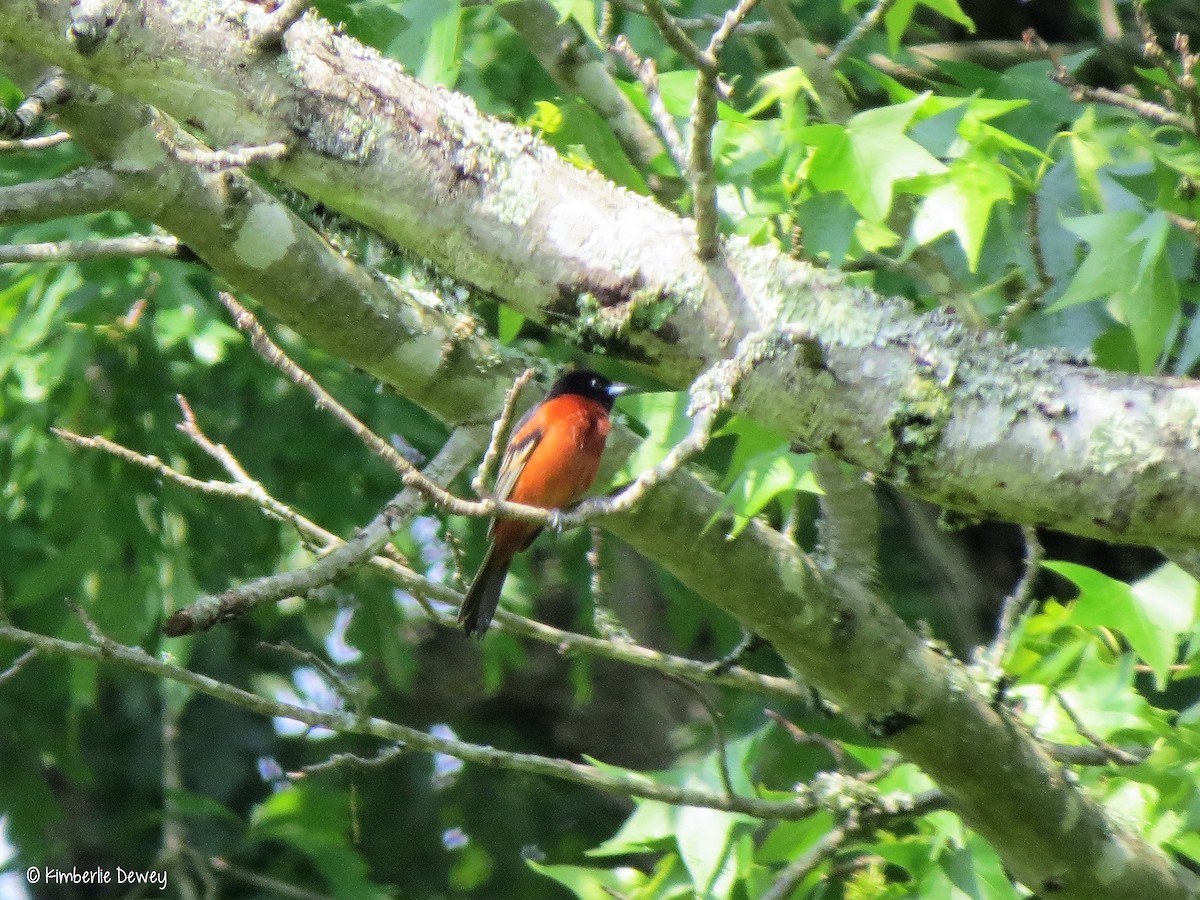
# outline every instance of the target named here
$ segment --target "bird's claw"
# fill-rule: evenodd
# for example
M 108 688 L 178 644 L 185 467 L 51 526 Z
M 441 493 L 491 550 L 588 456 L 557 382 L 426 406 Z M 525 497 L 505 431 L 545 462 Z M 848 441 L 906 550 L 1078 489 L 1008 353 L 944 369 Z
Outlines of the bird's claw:
M 556 534 L 560 534 L 564 529 L 564 517 L 562 512 L 557 509 L 550 509 L 549 516 L 548 527 L 552 529 Z

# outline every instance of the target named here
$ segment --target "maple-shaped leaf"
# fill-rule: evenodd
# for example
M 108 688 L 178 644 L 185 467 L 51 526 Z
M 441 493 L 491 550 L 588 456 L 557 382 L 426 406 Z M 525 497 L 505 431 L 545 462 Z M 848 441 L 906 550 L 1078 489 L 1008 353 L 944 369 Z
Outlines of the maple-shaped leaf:
M 907 103 L 867 111 L 854 116 L 846 126 L 828 124 L 816 125 L 800 130 L 801 138 L 814 150 L 808 166 L 808 179 L 820 191 L 839 191 L 844 193 L 860 214 L 869 221 L 882 222 L 889 212 L 897 182 L 946 171 L 946 167 L 919 144 L 906 135 L 905 131 L 925 99 L 923 95 Z
M 999 201 L 1012 202 L 1012 186 L 1009 171 L 993 159 L 979 153 L 952 161 L 947 174 L 929 179 L 938 182 L 930 187 L 912 226 L 913 238 L 923 245 L 952 230 L 966 254 L 970 271 L 975 272 L 993 206 Z
M 1063 296 L 1051 307 L 1050 312 L 1103 297 L 1113 297 L 1133 337 L 1140 371 L 1153 371 L 1180 306 L 1179 286 L 1172 273 L 1166 250 L 1171 231 L 1169 220 L 1161 211 L 1147 215 L 1139 210 L 1122 210 L 1065 220 L 1062 224 L 1089 244 L 1090 250 Z

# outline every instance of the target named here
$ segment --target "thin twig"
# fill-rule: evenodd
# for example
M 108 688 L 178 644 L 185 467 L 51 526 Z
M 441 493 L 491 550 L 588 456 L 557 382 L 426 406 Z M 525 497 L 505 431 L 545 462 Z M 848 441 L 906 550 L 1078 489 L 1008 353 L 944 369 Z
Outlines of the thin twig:
M 1063 64 L 1054 50 L 1039 36 L 1031 28 L 1024 33 L 1025 41 L 1040 50 L 1054 64 L 1049 77 L 1068 91 L 1075 102 L 1089 101 L 1108 105 L 1128 111 L 1150 122 L 1177 127 L 1193 134 L 1197 133 L 1196 125 L 1186 117 L 1160 104 L 1127 95 L 1108 88 L 1087 86 L 1077 80 Z
M 196 900 L 199 894 L 185 862 L 188 835 L 183 812 L 179 807 L 179 796 L 184 787 L 179 741 L 179 722 L 187 703 L 187 697 L 172 689 L 168 681 L 158 683 L 160 708 L 159 722 L 161 748 L 160 753 L 161 767 L 160 782 L 163 794 L 163 811 L 161 827 L 161 845 L 160 858 L 163 864 L 171 870 L 175 891 L 182 900 Z
M 0 685 L 2 685 L 17 675 L 31 662 L 37 657 L 38 653 L 37 649 L 31 649 L 20 655 L 6 670 L 0 672 Z
M 527 367 L 516 379 L 506 394 L 501 414 L 493 427 L 488 447 L 474 476 L 471 483 L 472 490 L 480 497 L 491 496 L 487 486 L 492 479 L 494 468 L 500 455 L 500 451 L 511 424 L 519 395 L 535 374 L 535 370 Z
M 1036 281 L 1036 285 L 1024 291 L 1022 296 L 1005 311 L 997 326 L 1000 331 L 1005 332 L 1013 328 L 1029 314 L 1041 306 L 1046 294 L 1053 285 L 1053 280 L 1049 273 L 1041 241 L 1040 220 L 1040 203 L 1036 189 L 1030 193 L 1028 204 L 1026 221 L 1030 245 L 1030 253 Z
M 1124 35 L 1122 24 L 1116 8 L 1116 0 L 1098 0 L 1097 6 L 1103 35 L 1106 40 L 1114 43 L 1120 41 Z
M 737 796 L 733 784 L 729 764 L 726 739 L 722 722 L 722 713 L 699 685 L 687 679 L 671 673 L 661 673 L 669 680 L 691 692 L 699 701 L 706 711 L 710 721 L 714 750 L 718 766 L 719 775 L 726 798 L 732 800 Z
M 710 670 L 715 674 L 720 674 L 742 664 L 749 655 L 768 643 L 765 639 L 753 632 L 743 629 L 740 640 L 730 652 L 708 664 Z
M 347 706 L 362 712 L 363 702 L 363 692 L 350 683 L 345 674 L 337 670 L 334 666 L 311 651 L 303 650 L 286 641 L 275 643 L 260 641 L 257 647 L 285 655 L 298 662 L 316 669 L 326 680 Z
M 719 247 L 719 220 L 716 196 L 716 184 L 712 151 L 712 138 L 718 115 L 718 86 L 720 58 L 725 45 L 736 29 L 757 5 L 760 0 L 741 0 L 729 11 L 698 59 L 697 91 L 692 116 L 692 138 L 689 157 L 689 174 L 692 183 L 693 211 L 697 234 L 697 255 L 702 261 L 716 257 Z
M 54 68 L 37 86 L 13 112 L 0 105 L 0 138 L 15 140 L 28 137 L 38 126 L 46 115 L 62 103 L 68 95 L 68 82 L 61 69 Z
M 180 161 L 194 165 L 204 170 L 214 172 L 247 167 L 251 165 L 277 161 L 286 157 L 291 149 L 287 143 L 279 142 L 258 146 L 236 147 L 220 150 L 215 150 L 204 147 L 187 147 L 163 143 L 169 152 Z
M 681 173 L 688 172 L 688 155 L 681 135 L 673 117 L 666 107 L 660 90 L 656 63 L 652 58 L 644 59 L 637 54 L 624 35 L 618 35 L 610 46 L 610 51 L 621 58 L 638 79 L 645 92 L 654 124 L 672 160 Z
M 172 637 L 206 630 L 219 623 L 241 617 L 252 608 L 293 596 L 303 596 L 342 577 L 374 556 L 403 522 L 425 504 L 425 495 L 407 486 L 349 541 L 303 569 L 272 574 L 227 590 L 217 596 L 205 596 L 172 614 L 163 626 L 163 632 Z M 449 482 L 467 463 L 477 448 L 474 428 L 462 427 L 455 431 L 439 453 L 426 467 L 425 477 Z
M 187 436 L 201 449 L 212 458 L 239 484 L 257 484 L 228 449 L 224 445 L 212 441 L 201 429 L 189 401 L 183 394 L 176 394 L 176 400 L 181 412 L 182 420 L 176 427 L 182 433 Z
M 85 436 L 52 426 L 51 432 L 61 439 L 81 448 L 102 451 L 132 464 L 149 470 L 183 487 L 203 493 L 235 499 L 251 500 L 275 517 L 286 521 L 290 510 L 263 492 L 254 491 L 243 485 L 211 480 L 201 480 L 175 470 L 155 456 L 140 454 L 100 436 Z
M 289 772 L 288 777 L 294 780 L 305 776 L 329 771 L 340 768 L 349 767 L 368 769 L 381 768 L 408 752 L 408 747 L 403 744 L 398 744 L 381 750 L 375 757 L 365 758 L 352 753 L 338 753 L 321 762 L 304 766 L 295 772 Z
M 1022 530 L 1026 550 L 1022 574 L 1012 593 L 1004 601 L 993 641 L 987 655 L 991 665 L 998 668 L 1002 663 L 1018 619 L 1033 599 L 1033 590 L 1041 568 L 1044 552 L 1035 528 L 1031 526 L 1024 526 Z
M 751 333 L 744 339 L 731 359 L 719 361 L 695 380 L 690 393 L 693 427 L 687 436 L 656 466 L 640 474 L 628 487 L 613 496 L 586 500 L 567 513 L 490 498 L 478 501 L 462 500 L 420 473 L 414 465 L 352 415 L 272 342 L 256 319 L 229 294 L 222 292 L 219 297 L 232 313 L 239 328 L 247 332 L 255 349 L 282 373 L 313 396 L 318 407 L 330 413 L 398 473 L 407 487 L 412 487 L 452 514 L 476 517 L 500 516 L 562 530 L 582 525 L 597 518 L 631 510 L 659 483 L 674 474 L 685 462 L 706 447 L 716 417 L 731 400 L 740 381 L 762 360 L 773 358 L 794 345 L 814 343 L 812 336 L 790 328 Z
M 1060 691 L 1054 691 L 1054 696 L 1060 706 L 1071 721 L 1081 736 L 1092 744 L 1112 761 L 1124 765 L 1135 765 L 1143 761 L 1139 756 L 1108 743 L 1087 727 L 1067 702 Z
M 719 673 L 712 672 L 709 663 L 670 655 L 633 643 L 618 643 L 562 630 L 501 610 L 493 627 L 515 635 L 554 645 L 562 654 L 583 653 L 661 671 L 670 671 L 693 680 L 743 689 L 791 699 L 808 700 L 808 691 L 792 679 L 762 674 L 737 666 Z M 344 545 L 344 541 L 271 496 L 247 475 L 248 485 L 198 480 L 170 468 L 154 457 L 142 455 L 102 438 L 86 438 L 60 430 L 54 430 L 61 438 L 84 448 L 107 452 L 125 461 L 148 469 L 188 489 L 254 504 L 269 516 L 292 526 L 316 555 L 322 556 Z M 461 605 L 461 592 L 426 578 L 385 552 L 369 560 L 373 568 L 397 586 L 419 598 L 427 597 L 456 610 Z M 454 614 L 435 611 L 426 604 L 427 615 L 440 626 L 457 629 Z M 236 471 L 243 471 L 234 459 Z
M 644 12 L 654 23 L 666 42 L 687 61 L 698 69 L 711 68 L 711 61 L 705 57 L 703 52 L 687 35 L 679 26 L 675 19 L 665 9 L 661 0 L 644 0 Z
M 597 634 L 606 640 L 619 643 L 634 643 L 634 637 L 622 623 L 615 611 L 607 604 L 601 561 L 603 542 L 603 532 L 598 526 L 589 526 L 591 542 L 585 558 L 590 571 L 590 591 L 593 609 L 593 626 Z
M 331 896 L 307 890 L 277 879 L 262 875 L 231 863 L 219 856 L 212 856 L 202 860 L 216 872 L 247 884 L 265 892 L 264 896 L 292 898 L 290 900 L 332 900 Z
M 846 751 L 837 741 L 820 734 L 807 732 L 781 714 L 773 710 L 767 709 L 764 714 L 784 728 L 796 743 L 807 745 L 816 745 L 827 751 L 833 759 L 836 767 L 841 770 L 846 768 L 847 756 Z
M 785 867 L 768 889 L 761 895 L 760 900 L 786 900 L 796 889 L 818 866 L 837 853 L 848 837 L 847 829 L 839 824 L 824 835 L 804 853 Z
M 0 245 L 0 264 L 33 262 L 42 263 L 62 263 L 107 258 L 121 259 L 144 258 L 178 258 L 183 247 L 175 237 L 167 235 L 139 235 L 126 237 L 73 241 Z
M 310 394 L 318 408 L 328 413 L 399 474 L 403 476 L 417 473 L 416 467 L 389 443 L 381 438 L 351 413 L 287 355 L 269 336 L 257 319 L 229 293 L 222 291 L 217 295 L 220 301 L 231 314 L 238 328 L 247 334 L 254 349 L 269 363 L 296 385 Z
M 38 151 L 54 147 L 72 140 L 71 135 L 66 132 L 57 132 L 50 135 L 35 137 L 30 137 L 11 140 L 0 140 L 0 152 L 27 151 Z
M 1118 761 L 1110 754 L 1099 747 L 1041 741 L 1042 748 L 1054 759 L 1065 764 L 1087 766 L 1102 766 L 1117 762 L 1123 765 L 1133 765 L 1146 761 L 1152 750 L 1148 747 L 1126 747 L 1116 748 L 1126 755 Z
M 897 0 L 876 0 L 875 5 L 862 17 L 845 37 L 840 41 L 829 55 L 826 61 L 831 68 L 835 68 L 846 58 L 849 53 L 886 15 L 895 4 Z
M 675 17 L 675 22 L 682 31 L 710 31 L 721 26 L 724 17 L 713 14 L 706 14 L 693 17 Z M 770 22 L 766 22 L 745 23 L 739 30 L 739 34 L 746 36 L 770 36 L 774 33 Z M 613 0 L 613 5 L 642 16 L 648 15 L 644 4 L 636 0 Z
M 166 662 L 137 647 L 126 646 L 100 635 L 96 644 L 72 642 L 8 625 L 0 625 L 0 639 L 36 648 L 44 654 L 111 663 L 158 678 L 169 679 L 201 693 L 265 716 L 291 719 L 313 727 L 326 728 L 339 733 L 369 736 L 391 743 L 403 742 L 416 751 L 447 754 L 471 763 L 571 781 L 598 790 L 685 806 L 693 806 L 741 813 L 766 820 L 796 820 L 806 818 L 819 808 L 817 799 L 803 790 L 790 800 L 777 801 L 671 785 L 633 773 L 532 754 L 503 751 L 490 747 L 438 736 L 386 720 L 343 712 L 317 710 L 268 698 Z M 889 805 L 890 814 L 909 816 L 922 798 L 896 796 Z M 880 798 L 880 808 L 888 798 Z

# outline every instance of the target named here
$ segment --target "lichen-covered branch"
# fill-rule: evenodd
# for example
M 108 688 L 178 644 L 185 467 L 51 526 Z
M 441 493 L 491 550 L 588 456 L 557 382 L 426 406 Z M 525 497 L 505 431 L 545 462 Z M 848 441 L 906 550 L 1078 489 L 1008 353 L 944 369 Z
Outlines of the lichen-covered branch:
M 729 238 L 718 261 L 699 262 L 691 223 L 561 161 L 525 131 L 480 115 L 467 99 L 423 85 L 311 14 L 286 30 L 281 57 L 254 51 L 245 38 L 265 13 L 249 3 L 242 18 L 224 17 L 206 3 L 145 0 L 137 21 L 122 16 L 94 57 L 80 57 L 63 37 L 69 19 L 68 0 L 11 0 L 0 8 L 0 39 L 18 39 L 24 50 L 154 104 L 230 146 L 288 142 L 293 152 L 272 168 L 277 177 L 438 263 L 448 274 L 635 363 L 665 383 L 683 386 L 752 331 L 791 321 L 820 336 L 827 350 L 825 371 L 808 370 L 787 357 L 760 368 L 749 380 L 739 411 L 811 448 L 830 452 L 915 494 L 972 516 L 1000 518 L 1110 539 L 1172 547 L 1200 544 L 1200 429 L 1200 385 L 1101 372 L 1061 354 L 1017 350 L 995 335 L 981 334 L 942 312 L 916 316 L 908 304 L 878 297 L 768 248 Z M 375 338 L 364 348 L 348 346 L 343 335 L 325 334 L 322 343 L 390 381 L 407 353 L 396 353 L 394 330 L 381 323 L 354 332 Z M 184 238 L 204 259 L 262 286 L 275 260 L 259 258 L 253 271 L 228 251 L 229 241 L 203 248 Z M 182 238 L 185 224 L 145 194 L 137 207 Z M 340 311 L 361 324 L 380 312 L 344 296 Z M 265 213 L 259 202 L 237 204 L 235 231 L 251 209 Z M 425 383 L 428 389 L 459 387 L 460 379 L 443 377 Z M 272 233 L 271 250 L 292 245 Z M 419 340 L 425 355 L 437 348 Z
M 1019 352 L 995 338 L 972 333 L 944 314 L 923 317 L 765 249 L 730 240 L 718 262 L 696 262 L 690 225 L 559 161 L 527 134 L 479 116 L 467 101 L 423 86 L 309 15 L 284 32 L 285 58 L 264 58 L 242 49 L 242 28 L 258 26 L 256 6 L 236 21 L 223 19 L 205 4 L 143 0 L 135 24 L 120 18 L 92 58 L 80 58 L 64 41 L 67 0 L 12 0 L 0 7 L 0 39 L 19 34 L 24 47 L 195 121 L 225 144 L 260 145 L 302 137 L 273 172 L 441 264 L 450 272 L 539 318 L 579 317 L 579 330 L 669 383 L 686 384 L 752 334 L 784 325 L 820 339 L 820 365 L 803 344 L 754 368 L 742 386 L 740 411 L 956 508 L 1134 539 L 1183 544 L 1200 537 L 1200 454 L 1195 454 L 1198 389 L 1184 383 L 1097 372 L 1064 357 Z M 978 695 L 965 672 L 923 644 L 875 593 L 812 568 L 792 542 L 756 521 L 726 541 L 719 492 L 679 470 L 654 488 L 654 501 L 605 519 L 603 525 L 771 642 L 798 672 L 937 780 L 963 818 L 996 847 L 1014 874 L 1037 891 L 1052 886 L 1060 897 L 1181 898 L 1194 894 L 1196 880 L 1125 830 L 1067 780 L 1032 738 Z M 393 292 L 343 259 L 237 172 L 201 173 L 166 154 L 155 134 L 173 123 L 99 91 L 91 104 L 64 113 L 63 123 L 94 155 L 120 160 L 127 207 L 174 233 L 223 276 L 318 344 L 370 370 L 449 422 L 491 421 L 519 367 L 422 297 Z M 629 436 L 613 432 L 618 455 Z

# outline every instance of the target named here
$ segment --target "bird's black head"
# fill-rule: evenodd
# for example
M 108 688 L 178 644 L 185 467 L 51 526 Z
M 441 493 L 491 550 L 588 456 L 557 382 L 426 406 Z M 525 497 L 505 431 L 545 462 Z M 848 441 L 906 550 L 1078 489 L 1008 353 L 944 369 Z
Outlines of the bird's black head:
M 593 371 L 585 369 L 575 369 L 564 373 L 555 381 L 546 397 L 548 399 L 568 394 L 576 395 L 599 402 L 606 410 L 611 410 L 615 399 L 629 389 L 628 385 L 617 383 Z

